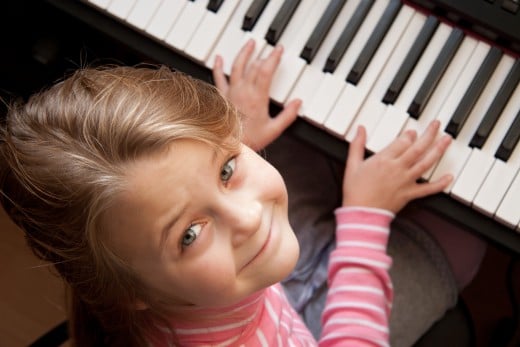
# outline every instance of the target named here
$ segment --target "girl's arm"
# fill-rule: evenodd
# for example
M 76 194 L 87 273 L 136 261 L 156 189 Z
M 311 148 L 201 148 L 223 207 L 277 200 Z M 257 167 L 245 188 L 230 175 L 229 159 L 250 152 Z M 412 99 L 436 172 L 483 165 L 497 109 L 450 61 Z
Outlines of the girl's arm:
M 298 99 L 288 102 L 277 116 L 271 117 L 269 113 L 269 91 L 275 71 L 280 61 L 284 49 L 280 46 L 275 47 L 269 56 L 264 59 L 251 60 L 254 50 L 255 40 L 250 40 L 242 48 L 233 63 L 231 73 L 228 80 L 223 71 L 223 62 L 221 57 L 217 55 L 213 72 L 213 78 L 217 87 L 245 116 L 243 123 L 243 142 L 254 150 L 261 150 L 277 138 L 297 117 L 297 113 L 302 101 Z
M 387 148 L 365 160 L 364 151 L 366 137 L 364 129 L 360 128 L 357 135 L 350 146 L 343 184 L 343 206 L 336 210 L 337 228 L 337 247 L 330 255 L 327 302 L 322 317 L 323 328 L 319 346 L 389 346 L 389 318 L 393 294 L 391 282 L 388 272 L 392 261 L 386 253 L 386 249 L 391 222 L 395 214 L 410 200 L 442 191 L 450 182 L 452 178 L 448 175 L 436 181 L 425 183 L 418 183 L 418 179 L 439 159 L 450 143 L 450 138 L 446 136 L 438 137 L 439 123 L 434 121 L 419 139 L 415 132 L 405 132 L 390 144 Z

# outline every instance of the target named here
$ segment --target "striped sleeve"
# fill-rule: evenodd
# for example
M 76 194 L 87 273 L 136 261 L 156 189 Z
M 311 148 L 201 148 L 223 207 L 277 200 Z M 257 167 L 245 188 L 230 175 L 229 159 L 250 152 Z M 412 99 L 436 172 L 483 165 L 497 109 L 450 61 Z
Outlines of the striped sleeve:
M 337 241 L 337 247 L 330 255 L 328 274 L 328 280 L 329 290 L 326 304 L 322 317 L 323 330 L 319 345 L 324 347 L 333 346 L 389 346 L 389 332 L 388 327 L 393 291 L 388 271 L 391 265 L 391 258 L 386 254 L 386 249 L 393 213 L 378 209 L 355 207 L 343 207 L 335 210 L 337 225 L 336 231 Z

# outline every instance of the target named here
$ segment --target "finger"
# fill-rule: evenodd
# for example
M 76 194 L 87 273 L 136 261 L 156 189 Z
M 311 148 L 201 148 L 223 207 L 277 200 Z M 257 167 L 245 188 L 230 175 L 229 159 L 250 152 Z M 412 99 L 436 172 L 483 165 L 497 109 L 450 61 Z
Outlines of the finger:
M 212 68 L 213 79 L 216 87 L 220 90 L 222 94 L 227 95 L 227 94 L 229 87 L 228 82 L 223 70 L 223 60 L 221 56 L 217 55 L 215 59 L 215 63 L 213 69 Z
M 403 153 L 402 159 L 406 166 L 410 166 L 417 162 L 428 150 L 434 146 L 434 142 L 437 137 L 440 125 L 439 121 L 435 120 L 429 124 L 426 130 L 404 154 Z
M 403 153 L 413 144 L 417 137 L 416 131 L 412 130 L 407 130 L 401 134 L 385 148 L 379 152 L 382 155 L 386 155 L 392 157 L 390 158 L 395 158 L 399 156 Z
M 245 70 L 247 66 L 252 54 L 254 50 L 255 42 L 253 39 L 249 39 L 246 43 L 241 49 L 235 59 L 233 63 L 230 78 L 232 84 L 236 83 L 242 79 Z
M 346 171 L 355 170 L 360 163 L 363 162 L 365 154 L 366 132 L 365 128 L 363 126 L 359 126 L 357 130 L 356 134 L 353 140 L 351 141 L 348 152 L 348 156 L 346 164 Z
M 437 163 L 445 152 L 452 140 L 450 136 L 446 135 L 440 138 L 437 142 L 433 144 L 429 149 L 420 159 L 413 163 L 410 172 L 414 177 L 418 177 L 424 173 L 432 167 L 436 163 Z
M 415 188 L 412 192 L 412 197 L 413 199 L 425 197 L 437 193 L 442 192 L 452 182 L 453 178 L 452 174 L 447 174 L 434 181 L 425 183 L 421 183 L 417 184 Z
M 245 73 L 244 78 L 247 83 L 253 86 L 255 85 L 257 78 L 259 74 L 262 62 L 261 60 L 254 60 L 250 65 L 247 72 Z
M 273 49 L 273 50 L 261 66 L 260 73 L 257 78 L 257 86 L 263 90 L 269 90 L 275 72 L 280 63 L 281 57 L 283 53 L 283 48 L 280 44 Z

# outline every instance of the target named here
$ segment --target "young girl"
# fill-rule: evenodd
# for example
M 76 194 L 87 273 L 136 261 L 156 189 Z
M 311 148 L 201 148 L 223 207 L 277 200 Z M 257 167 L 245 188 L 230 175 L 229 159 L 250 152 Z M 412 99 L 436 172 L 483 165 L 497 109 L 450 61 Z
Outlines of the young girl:
M 388 322 L 393 292 L 388 272 L 392 259 L 385 253 L 391 220 L 411 199 L 442 191 L 450 182 L 449 175 L 435 182 L 417 183 L 419 176 L 439 159 L 451 140 L 446 137 L 437 138 L 439 123 L 433 122 L 422 136 L 407 131 L 376 155 L 364 160 L 365 131 L 361 127 L 351 144 L 343 183 L 341 205 L 335 212 L 337 245 L 329 259 L 327 303 L 322 316 L 323 330 L 318 343 L 288 301 L 279 283 L 292 272 L 299 255 L 299 246 L 289 222 L 287 192 L 281 175 L 255 151 L 272 142 L 295 117 L 298 102 L 294 102 L 279 119 L 247 117 L 241 130 L 241 113 L 225 98 L 232 90 L 221 90 L 163 67 L 109 67 L 79 70 L 69 78 L 32 97 L 25 105 L 13 105 L 1 130 L 0 141 L 2 202 L 7 212 L 21 226 L 33 251 L 41 258 L 53 264 L 66 283 L 69 294 L 71 335 L 75 346 L 189 346 L 214 345 L 277 346 L 388 346 Z M 270 85 L 269 66 L 276 66 L 280 51 L 276 50 L 265 62 L 255 63 L 246 71 L 235 71 L 229 85 L 219 81 L 221 88 L 240 88 L 233 76 L 244 77 L 261 86 L 255 92 L 265 96 L 265 85 Z

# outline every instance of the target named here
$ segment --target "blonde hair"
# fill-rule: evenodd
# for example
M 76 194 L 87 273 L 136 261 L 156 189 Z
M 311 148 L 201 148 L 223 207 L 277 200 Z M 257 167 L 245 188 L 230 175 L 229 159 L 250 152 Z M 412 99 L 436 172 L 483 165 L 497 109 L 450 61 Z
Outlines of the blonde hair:
M 163 309 L 126 264 L 108 248 L 102 222 L 104 212 L 124 186 L 125 167 L 133 161 L 161 150 L 173 141 L 187 138 L 203 141 L 217 147 L 229 145 L 225 140 L 233 137 L 238 145 L 240 133 L 239 113 L 213 86 L 164 67 L 92 67 L 78 70 L 70 77 L 31 97 L 27 103 L 10 106 L 5 124 L 0 127 L 1 196 L 4 207 L 14 221 L 24 230 L 29 245 L 38 257 L 53 264 L 66 283 L 69 290 L 71 335 L 76 346 L 110 345 L 143 346 L 149 332 L 156 328 L 164 315 Z M 151 309 L 144 311 L 136 310 L 134 304 L 137 299 L 147 302 Z

